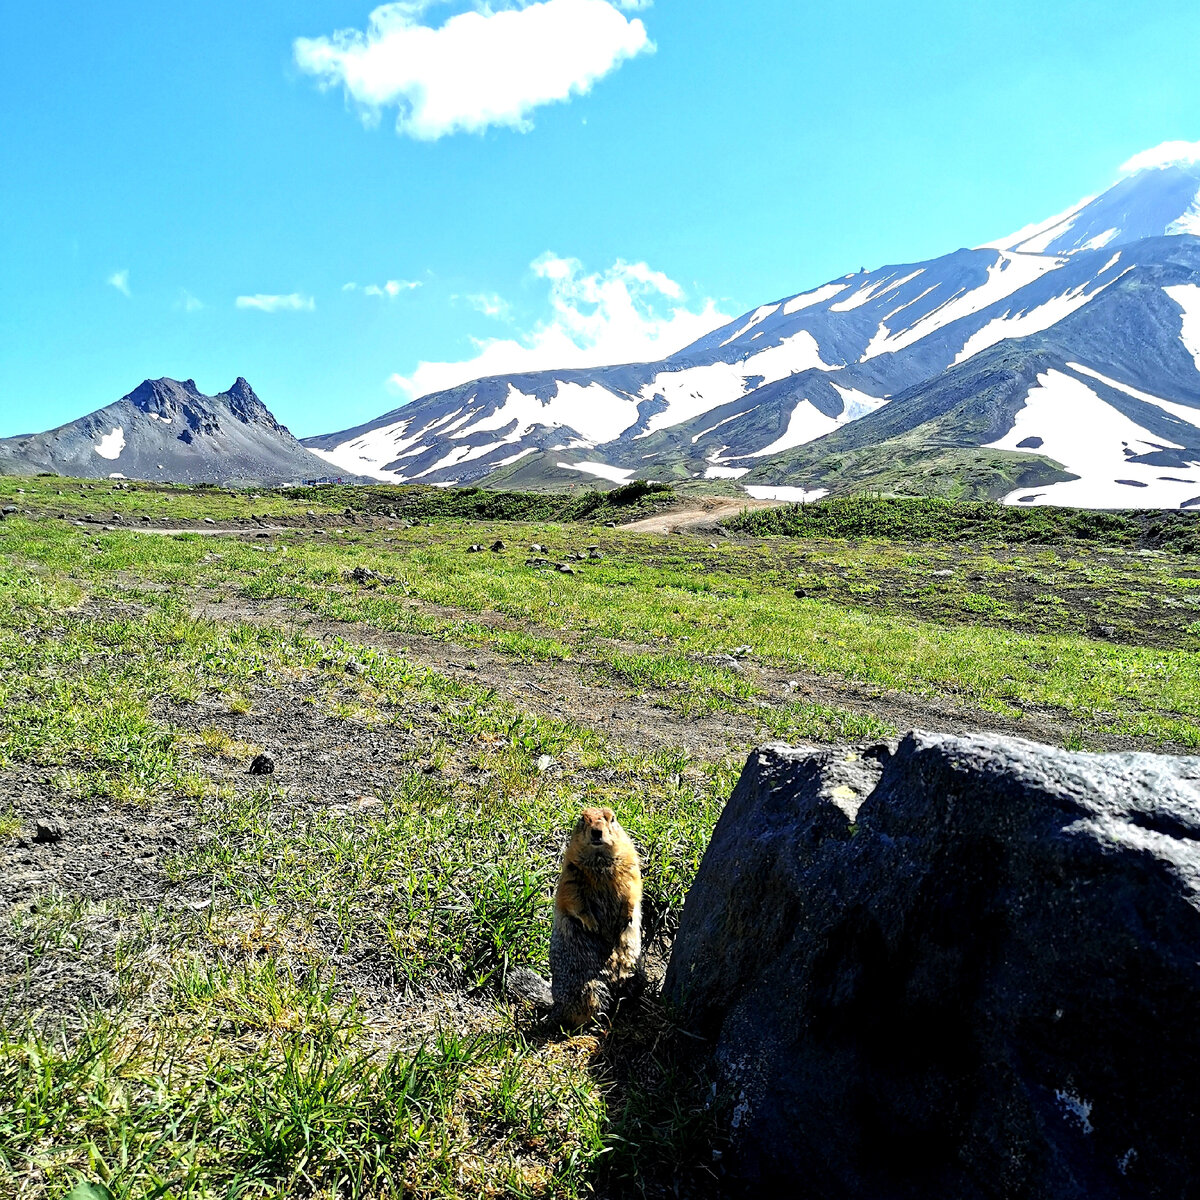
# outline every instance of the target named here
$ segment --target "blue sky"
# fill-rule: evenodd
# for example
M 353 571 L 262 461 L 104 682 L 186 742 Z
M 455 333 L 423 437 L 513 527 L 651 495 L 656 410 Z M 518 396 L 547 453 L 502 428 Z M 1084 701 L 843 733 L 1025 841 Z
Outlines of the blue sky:
M 279 418 L 301 435 L 343 428 L 394 407 L 412 394 L 488 369 L 559 366 L 676 348 L 717 320 L 863 266 L 920 259 L 995 238 L 1105 187 L 1131 154 L 1170 139 L 1200 138 L 1200 8 L 1191 0 L 984 3 L 760 0 L 541 0 L 479 7 L 450 1 L 373 6 L 348 0 L 178 0 L 172 3 L 8 5 L 6 66 L 0 87 L 0 436 L 50 427 L 115 400 L 148 376 L 190 377 L 211 393 L 244 374 Z

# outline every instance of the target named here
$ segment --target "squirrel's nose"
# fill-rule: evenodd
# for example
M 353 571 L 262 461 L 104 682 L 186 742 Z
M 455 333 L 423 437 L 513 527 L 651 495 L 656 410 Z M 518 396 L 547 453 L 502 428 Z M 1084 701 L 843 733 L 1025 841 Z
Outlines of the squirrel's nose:
M 601 842 L 603 839 L 603 831 L 594 827 L 591 832 L 593 842 Z

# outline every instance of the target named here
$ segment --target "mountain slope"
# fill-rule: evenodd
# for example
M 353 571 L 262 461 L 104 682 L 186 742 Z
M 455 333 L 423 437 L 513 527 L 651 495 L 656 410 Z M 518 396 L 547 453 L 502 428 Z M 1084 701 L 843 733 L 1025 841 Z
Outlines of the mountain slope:
M 842 277 L 803 293 L 761 306 L 660 362 L 492 377 L 426 396 L 355 429 L 308 439 L 304 443 L 337 467 L 394 480 L 463 484 L 491 478 L 552 487 L 583 478 L 620 480 L 634 477 L 736 479 L 757 487 L 866 486 L 862 479 L 812 467 L 847 446 L 861 453 L 893 436 L 898 421 L 905 421 L 910 466 L 924 452 L 940 454 L 946 472 L 945 449 L 981 448 L 974 422 L 956 408 L 962 430 L 925 430 L 921 404 L 942 386 L 989 388 L 997 345 L 1022 346 L 1032 362 L 1054 331 L 1054 370 L 1073 362 L 1172 404 L 1193 405 L 1200 389 L 1200 276 L 1192 231 L 1200 232 L 1200 163 L 1182 161 L 1139 171 L 1066 213 L 980 248 Z M 1014 461 L 970 485 L 990 495 L 1008 495 L 1027 477 L 1063 478 L 1040 454 L 1031 465 L 1004 441 L 1034 383 L 1014 393 L 1004 408 L 1009 427 L 992 429 L 988 461 Z M 1130 394 L 1099 383 L 1101 405 L 1118 408 Z M 1144 503 L 1169 491 L 1146 485 Z
M 166 378 L 146 381 L 122 399 L 88 415 L 44 433 L 0 439 L 0 474 L 32 474 L 46 470 L 70 476 L 150 479 L 155 481 L 272 484 L 328 475 L 329 465 L 309 452 L 273 416 L 242 377 L 227 391 L 214 396 L 201 395 L 192 380 L 180 382 Z

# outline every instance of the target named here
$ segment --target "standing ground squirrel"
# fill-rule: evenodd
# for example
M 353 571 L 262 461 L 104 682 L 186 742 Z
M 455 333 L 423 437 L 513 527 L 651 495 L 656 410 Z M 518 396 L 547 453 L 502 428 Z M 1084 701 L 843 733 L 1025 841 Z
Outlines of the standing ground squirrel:
M 562 862 L 555 900 L 555 910 L 550 949 L 551 986 L 553 1001 L 552 1019 L 564 1025 L 580 1026 L 604 1010 L 613 992 L 637 978 L 641 967 L 641 870 L 636 848 L 609 808 L 585 808 L 576 824 Z

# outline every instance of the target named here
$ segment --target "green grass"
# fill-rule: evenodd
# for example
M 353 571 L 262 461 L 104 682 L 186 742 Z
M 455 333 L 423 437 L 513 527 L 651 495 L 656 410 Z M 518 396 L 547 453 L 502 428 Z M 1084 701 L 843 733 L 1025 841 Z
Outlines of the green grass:
M 1200 513 L 1125 511 L 1096 511 L 1037 506 L 1023 507 L 987 501 L 957 502 L 934 498 L 902 498 L 873 495 L 857 495 L 746 512 L 725 522 L 731 530 L 759 536 L 889 538 L 907 541 L 953 541 L 1057 544 L 1069 540 L 1112 546 L 1160 546 L 1183 554 L 1200 551 Z
M 695 1054 L 654 1001 L 606 1034 L 545 1040 L 499 999 L 513 966 L 546 967 L 551 895 L 565 828 L 581 804 L 612 805 L 635 837 L 644 861 L 648 921 L 668 940 L 750 740 L 870 741 L 896 732 L 881 706 L 892 692 L 1018 719 L 1027 712 L 1053 714 L 1072 747 L 1122 733 L 1144 745 L 1200 746 L 1200 574 L 1184 556 L 1133 552 L 1147 530 L 1080 518 L 1024 542 L 1001 531 L 985 546 L 938 531 L 942 508 L 842 505 L 797 538 L 716 546 L 572 521 L 510 521 L 524 502 L 476 495 L 423 512 L 415 529 L 329 524 L 330 535 L 283 534 L 268 541 L 108 532 L 47 516 L 0 521 L 0 771 L 53 780 L 62 806 L 124 811 L 164 805 L 195 833 L 165 866 L 178 903 L 146 904 L 41 888 L 4 918 L 3 936 L 24 964 L 0 1014 L 0 1193 L 59 1200 L 82 1179 L 119 1198 L 564 1196 L 666 1194 L 709 1167 L 723 1116 L 687 1066 Z M 397 749 L 367 808 L 241 774 L 255 748 L 238 713 L 268 714 L 281 696 L 309 707 L 315 725 Z M 303 516 L 315 499 L 146 488 L 126 491 L 54 480 L 0 481 L 39 514 L 97 501 L 180 519 L 193 514 Z M 741 738 L 703 746 L 624 745 L 588 705 L 588 688 Z M 583 697 L 572 718 L 536 712 L 505 687 L 504 664 L 578 683 Z M 103 1002 L 52 1020 L 21 1005 L 22 989 L 70 978 L 73 970 L 97 975 Z M 502 663 L 491 684 L 422 665 L 416 643 Z M 595 542 L 605 553 L 566 577 L 524 565 L 533 541 L 556 559 Z M 15 805 L 0 813 L 0 846 L 19 835 L 23 817 Z M 348 575 L 359 564 L 395 580 L 359 587 Z M 338 624 L 291 631 L 293 617 Z M 499 536 L 504 553 L 467 553 Z

